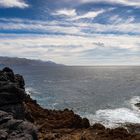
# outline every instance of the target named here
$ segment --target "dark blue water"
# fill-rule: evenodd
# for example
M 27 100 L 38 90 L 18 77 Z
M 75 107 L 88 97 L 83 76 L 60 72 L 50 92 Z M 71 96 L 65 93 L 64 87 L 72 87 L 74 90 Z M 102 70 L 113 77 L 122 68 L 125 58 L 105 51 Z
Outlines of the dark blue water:
M 61 67 L 46 67 L 28 66 L 23 67 L 13 67 L 14 71 L 23 75 L 25 79 L 26 83 L 26 87 L 30 93 L 32 97 L 38 101 L 43 107 L 54 109 L 62 109 L 66 108 L 73 109 L 75 112 L 87 117 L 91 120 L 91 122 L 97 121 L 102 122 L 107 125 L 113 125 L 116 121 L 125 122 L 129 122 L 140 123 L 140 114 L 134 108 L 133 104 L 138 101 L 140 101 L 139 97 L 140 95 L 140 67 L 129 66 L 121 67 Z

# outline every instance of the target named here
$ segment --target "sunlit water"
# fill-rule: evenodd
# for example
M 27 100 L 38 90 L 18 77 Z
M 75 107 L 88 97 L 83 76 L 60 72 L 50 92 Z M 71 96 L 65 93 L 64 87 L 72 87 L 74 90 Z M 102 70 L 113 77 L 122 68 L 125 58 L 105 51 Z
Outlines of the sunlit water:
M 134 123 L 140 123 L 140 114 L 138 108 L 135 107 L 134 104 L 140 101 L 140 67 L 43 67 L 27 66 L 25 67 L 13 67 L 14 71 L 23 75 L 25 79 L 27 92 L 35 99 L 44 107 L 54 109 L 62 109 L 66 108 L 73 109 L 77 113 L 85 117 L 89 118 L 91 123 L 98 122 L 102 123 L 107 126 L 114 126 L 123 123 L 127 122 Z

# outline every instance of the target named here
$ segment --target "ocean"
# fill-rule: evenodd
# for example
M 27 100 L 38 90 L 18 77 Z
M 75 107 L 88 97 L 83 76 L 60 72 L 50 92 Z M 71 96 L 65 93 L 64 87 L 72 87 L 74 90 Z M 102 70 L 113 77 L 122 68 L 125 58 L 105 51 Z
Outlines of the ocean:
M 98 122 L 103 124 L 108 127 L 113 127 L 121 125 L 123 123 L 140 123 L 140 112 L 137 107 L 135 107 L 134 103 L 140 102 L 140 67 L 136 66 L 99 66 L 89 67 L 71 66 L 49 67 L 44 66 L 40 67 L 36 66 L 24 66 L 16 67 L 16 66 L 12 69 L 17 73 L 23 75 L 26 83 L 26 89 L 27 93 L 31 95 L 31 97 L 37 100 L 40 105 L 46 108 L 53 109 L 63 109 L 68 108 L 73 110 L 77 113 L 83 117 L 87 117 L 90 121 L 91 124 Z

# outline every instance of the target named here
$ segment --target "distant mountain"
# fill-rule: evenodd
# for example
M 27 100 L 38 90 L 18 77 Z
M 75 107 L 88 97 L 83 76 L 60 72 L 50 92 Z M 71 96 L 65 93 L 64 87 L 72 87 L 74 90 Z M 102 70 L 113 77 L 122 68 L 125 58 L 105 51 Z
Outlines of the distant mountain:
M 54 62 L 50 61 L 46 61 L 31 59 L 22 58 L 14 57 L 0 57 L 0 65 L 7 66 L 24 66 L 28 65 L 35 66 L 64 66 L 62 64 L 58 64 Z

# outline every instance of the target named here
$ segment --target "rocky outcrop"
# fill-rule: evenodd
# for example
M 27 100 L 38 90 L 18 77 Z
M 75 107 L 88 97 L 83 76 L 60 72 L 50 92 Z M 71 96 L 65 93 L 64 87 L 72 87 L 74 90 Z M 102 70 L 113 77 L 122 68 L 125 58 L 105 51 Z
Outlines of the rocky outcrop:
M 91 127 L 87 118 L 82 118 L 71 110 L 66 109 L 62 111 L 56 110 L 50 110 L 42 108 L 39 104 L 28 95 L 26 94 L 25 89 L 25 84 L 24 80 L 22 76 L 14 73 L 10 68 L 5 68 L 0 71 L 0 140 L 57 140 L 140 140 L 140 136 L 138 126 L 135 132 L 131 127 L 127 130 L 123 128 L 109 129 L 100 124 L 95 124 Z
M 33 140 L 37 140 L 37 127 L 28 121 L 26 121 L 26 117 L 25 119 L 26 113 L 24 103 L 27 97 L 25 96 L 27 96 L 25 92 L 24 85 L 24 80 L 22 76 L 18 75 L 14 75 L 13 71 L 12 70 L 8 68 L 4 68 L 1 72 L 0 70 L 0 140 L 27 140 L 25 139 Z
M 4 68 L 1 72 L 0 70 L 0 110 L 2 110 L 13 114 L 14 118 L 19 119 L 24 119 L 25 117 L 24 105 L 23 103 L 26 97 L 26 95 L 24 87 L 24 81 L 22 77 L 23 76 L 15 75 L 14 74 L 12 70 L 8 68 Z

